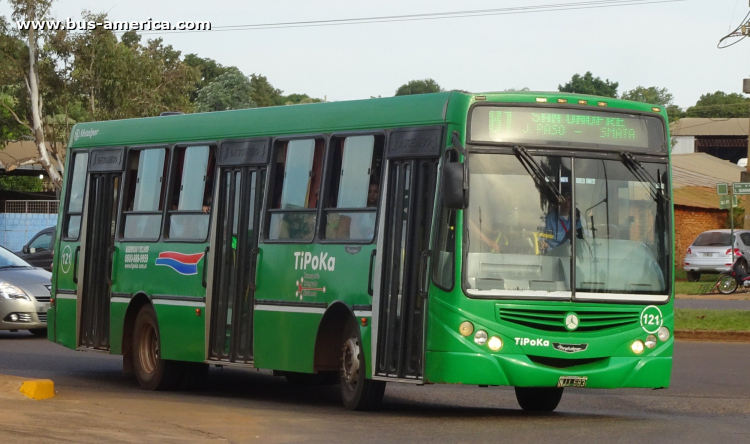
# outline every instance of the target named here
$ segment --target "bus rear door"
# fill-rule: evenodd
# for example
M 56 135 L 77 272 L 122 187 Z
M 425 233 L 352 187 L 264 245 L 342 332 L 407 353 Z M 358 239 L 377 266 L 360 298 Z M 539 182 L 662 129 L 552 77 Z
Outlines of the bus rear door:
M 430 231 L 435 193 L 437 172 L 443 128 L 438 127 L 394 131 L 390 134 L 386 154 L 385 198 L 381 203 L 381 218 L 378 237 L 375 282 L 373 296 L 373 323 L 376 327 L 374 350 L 375 356 L 374 379 L 396 379 L 421 381 L 423 377 L 424 337 L 426 298 L 423 289 L 429 254 Z
M 253 363 L 253 330 L 255 278 L 256 262 L 258 255 L 259 219 L 261 210 L 269 148 L 269 140 L 259 140 L 227 141 L 220 145 L 218 161 L 218 181 L 213 208 L 213 228 L 209 269 L 210 277 L 207 289 L 207 299 L 209 330 L 207 349 L 209 360 L 229 362 Z
M 79 348 L 110 350 L 110 308 L 112 261 L 115 250 L 115 229 L 124 159 L 124 148 L 109 148 L 90 151 L 86 190 L 84 201 L 80 252 L 76 280 L 82 283 L 79 287 L 77 315 L 78 325 L 77 340 Z

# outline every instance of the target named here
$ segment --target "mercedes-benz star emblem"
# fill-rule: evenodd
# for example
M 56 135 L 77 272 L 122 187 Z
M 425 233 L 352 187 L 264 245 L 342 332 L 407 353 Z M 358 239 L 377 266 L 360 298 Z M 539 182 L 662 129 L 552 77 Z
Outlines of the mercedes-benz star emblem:
M 574 313 L 570 313 L 566 315 L 565 320 L 565 324 L 566 328 L 570 331 L 576 330 L 578 328 L 579 324 L 579 320 L 578 316 Z

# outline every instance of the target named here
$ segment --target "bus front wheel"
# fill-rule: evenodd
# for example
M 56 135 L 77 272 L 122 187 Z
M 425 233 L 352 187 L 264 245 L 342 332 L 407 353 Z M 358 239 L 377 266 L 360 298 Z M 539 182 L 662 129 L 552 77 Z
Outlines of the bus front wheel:
M 551 412 L 557 407 L 561 399 L 563 392 L 563 388 L 551 387 L 515 387 L 515 392 L 517 400 L 522 409 L 527 411 L 546 412 Z
M 382 381 L 375 381 L 366 378 L 366 366 L 359 330 L 354 322 L 350 321 L 344 331 L 340 375 L 340 384 L 342 399 L 345 407 L 351 410 L 373 410 L 379 407 L 383 397 L 386 383 Z
M 160 336 L 155 312 L 150 305 L 144 305 L 139 311 L 135 321 L 133 341 L 134 346 L 133 361 L 136 375 L 141 387 L 147 390 L 168 390 L 175 387 L 179 378 L 179 374 L 176 362 L 168 361 L 161 359 L 160 342 Z

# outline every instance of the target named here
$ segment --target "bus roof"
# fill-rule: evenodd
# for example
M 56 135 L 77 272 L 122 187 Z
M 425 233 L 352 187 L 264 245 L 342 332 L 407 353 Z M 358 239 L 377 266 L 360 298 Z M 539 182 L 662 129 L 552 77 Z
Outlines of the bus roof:
M 439 124 L 445 121 L 449 101 L 453 92 L 337 102 L 330 102 L 215 112 L 84 123 L 78 124 L 73 128 L 69 144 L 70 148 L 102 146 L 143 145 L 149 144 L 220 140 L 230 138 L 258 137 L 277 135 L 305 134 L 368 129 Z
M 453 91 L 449 92 L 359 100 L 270 107 L 228 111 L 81 123 L 74 126 L 69 143 L 71 148 L 135 145 L 200 141 L 215 141 L 224 139 L 319 133 L 439 124 L 456 119 L 465 119 L 469 105 L 478 101 L 518 103 L 538 103 L 542 97 L 551 105 L 576 106 L 582 101 L 593 108 L 607 107 L 659 114 L 666 118 L 665 108 L 654 109 L 655 105 L 613 98 L 560 92 L 512 91 L 480 93 L 469 93 Z M 565 99 L 566 103 L 558 103 L 558 99 Z

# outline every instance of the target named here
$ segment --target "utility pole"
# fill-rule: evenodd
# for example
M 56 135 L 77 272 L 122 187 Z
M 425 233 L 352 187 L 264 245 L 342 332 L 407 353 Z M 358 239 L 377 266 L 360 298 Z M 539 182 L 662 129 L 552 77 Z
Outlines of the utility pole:
M 744 205 L 745 211 L 743 227 L 746 229 L 750 229 L 750 198 L 745 198 L 745 202 Z M 750 161 L 746 167 L 746 171 L 741 172 L 741 181 L 746 182 L 750 181 Z M 746 94 L 750 94 L 750 78 L 745 78 L 747 79 L 743 79 L 743 92 Z M 748 152 L 747 150 L 748 159 L 750 159 L 750 115 L 749 113 L 748 126 Z M 732 218 L 731 209 L 730 206 L 730 212 Z M 743 32 L 747 31 L 743 28 Z

